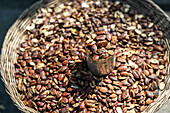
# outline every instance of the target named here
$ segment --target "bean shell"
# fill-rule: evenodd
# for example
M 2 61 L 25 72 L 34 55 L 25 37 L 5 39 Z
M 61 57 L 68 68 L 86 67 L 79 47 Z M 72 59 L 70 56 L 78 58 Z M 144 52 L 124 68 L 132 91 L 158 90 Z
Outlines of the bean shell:
M 83 100 L 79 105 L 80 110 L 81 109 L 84 109 L 85 107 L 85 102 Z
M 116 94 L 112 94 L 111 93 L 110 98 L 116 98 L 118 96 Z
M 99 58 L 99 56 L 98 55 L 94 55 L 93 58 L 93 60 L 98 60 Z
M 118 57 L 117 60 L 120 62 L 126 62 L 126 56 L 120 56 L 122 57 Z
M 119 67 L 121 64 L 121 62 L 116 62 L 115 65 L 115 67 Z
M 146 104 L 150 104 L 154 101 L 150 98 L 149 98 L 146 100 Z
M 135 26 L 131 26 L 126 29 L 128 30 L 135 30 L 136 27 Z
M 165 85 L 164 81 L 163 83 L 162 81 L 159 85 L 159 89 L 162 90 L 164 89 Z
M 107 84 L 107 87 L 112 90 L 115 88 L 110 84 Z
M 156 59 L 151 59 L 151 61 L 150 62 L 154 64 L 159 64 L 159 61 Z
M 108 91 L 109 91 L 107 87 L 100 87 L 99 90 L 103 93 L 108 93 Z
M 117 36 L 112 36 L 111 41 L 112 44 L 115 44 L 117 41 Z
M 145 106 L 141 106 L 140 110 L 141 112 L 145 110 Z
M 108 52 L 112 57 L 115 53 L 114 52 L 114 50 L 108 50 Z
M 96 108 L 88 108 L 89 111 L 95 112 L 96 110 Z
M 116 109 L 117 113 L 123 113 L 122 109 L 120 108 L 122 107 L 116 107 Z

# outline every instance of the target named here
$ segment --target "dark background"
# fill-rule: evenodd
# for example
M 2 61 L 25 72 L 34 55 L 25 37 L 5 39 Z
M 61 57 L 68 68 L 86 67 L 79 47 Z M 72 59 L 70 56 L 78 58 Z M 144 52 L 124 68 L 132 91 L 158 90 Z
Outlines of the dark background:
M 37 1 L 39 0 L 0 0 L 0 49 L 2 46 L 2 45 L 5 35 L 10 27 L 16 20 L 23 11 Z M 14 105 L 9 95 L 5 92 L 5 88 L 1 79 L 0 80 L 0 113 L 20 113 L 20 111 Z M 165 11 L 169 14 L 170 10 L 170 0 L 152 0 L 155 2 Z M 162 112 L 167 112 L 165 108 Z M 1 53 L 1 50 L 0 51 Z

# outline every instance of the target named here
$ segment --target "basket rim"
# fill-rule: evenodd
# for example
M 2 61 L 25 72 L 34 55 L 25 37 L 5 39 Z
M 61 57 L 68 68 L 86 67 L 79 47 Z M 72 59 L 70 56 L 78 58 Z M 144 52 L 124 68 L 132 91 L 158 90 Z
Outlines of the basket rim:
M 9 85 L 3 75 L 3 72 L 5 72 L 5 68 L 4 70 L 2 63 L 3 62 L 5 61 L 2 61 L 2 58 L 4 54 L 4 52 L 6 48 L 6 43 L 5 43 L 9 37 L 12 32 L 14 32 L 13 30 L 19 23 L 23 21 L 22 19 L 26 17 L 24 16 L 27 16 L 27 13 L 30 12 L 30 9 L 36 9 L 36 10 L 43 7 L 48 4 L 47 1 L 49 0 L 40 0 L 42 1 L 38 1 L 34 3 L 28 8 L 24 10 L 12 25 L 8 30 L 5 35 L 5 37 L 3 41 L 3 44 L 1 49 L 0 64 L 0 68 L 1 74 L 0 78 L 1 78 L 5 86 L 6 93 L 7 92 L 10 96 L 10 97 L 17 108 L 22 111 L 22 109 L 16 104 L 18 103 L 15 103 L 13 98 L 8 89 L 7 85 Z M 158 11 L 159 9 L 170 23 L 170 19 L 168 15 L 156 4 L 151 0 L 145 0 L 147 1 L 154 5 L 157 9 L 158 7 Z M 54 4 L 52 3 L 58 1 L 56 0 L 52 1 L 50 0 L 49 1 L 49 3 L 52 4 Z M 169 92 L 168 95 L 169 93 L 168 97 L 170 97 L 170 88 L 168 91 Z M 168 101 L 167 101 L 163 104 L 165 105 Z M 170 83 L 170 79 L 169 82 L 167 83 Z M 39 8 L 37 7 L 38 5 L 39 7 Z M 65 1 L 67 0 L 62 0 Z M 17 28 L 18 30 L 18 27 Z
M 9 37 L 11 33 L 12 33 L 14 28 L 22 21 L 23 21 L 22 18 L 23 18 L 28 15 L 26 14 L 31 11 L 29 10 L 31 9 L 37 9 L 35 10 L 39 9 L 36 7 L 39 6 L 43 7 L 44 3 L 44 1 L 42 0 L 38 0 L 40 1 L 37 1 L 23 11 L 20 15 L 15 21 L 9 28 L 6 33 L 4 38 L 3 43 L 1 50 L 0 61 L 0 77 L 4 84 L 5 88 L 5 90 L 10 97 L 15 106 L 22 112 L 23 112 L 23 109 L 19 106 L 18 106 L 17 102 L 15 102 L 13 97 L 15 97 L 9 93 L 11 92 L 7 86 L 8 85 L 9 85 L 4 77 L 3 72 L 5 72 L 5 69 L 3 69 L 2 60 L 3 55 L 6 48 L 6 43 L 5 43 Z M 30 109 L 34 109 L 27 106 L 24 107 L 27 108 L 28 110 Z M 27 112 L 29 111 L 24 111 Z M 18 30 L 18 27 L 17 28 Z

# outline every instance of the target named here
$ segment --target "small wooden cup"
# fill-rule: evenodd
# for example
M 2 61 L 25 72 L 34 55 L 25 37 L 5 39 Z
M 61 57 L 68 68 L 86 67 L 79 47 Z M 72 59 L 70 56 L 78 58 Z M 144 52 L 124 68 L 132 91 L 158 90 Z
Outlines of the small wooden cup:
M 110 73 L 113 69 L 115 66 L 115 58 L 116 60 L 115 55 L 109 57 L 105 59 L 93 60 L 93 59 L 88 53 L 86 57 L 87 59 L 87 65 L 89 69 L 94 75 L 99 76 L 103 76 Z

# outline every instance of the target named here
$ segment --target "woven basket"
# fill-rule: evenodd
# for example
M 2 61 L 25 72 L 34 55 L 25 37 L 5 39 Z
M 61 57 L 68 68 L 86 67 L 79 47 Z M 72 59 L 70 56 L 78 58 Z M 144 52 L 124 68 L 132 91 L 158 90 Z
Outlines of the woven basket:
M 24 105 L 24 103 L 20 100 L 19 95 L 20 95 L 17 89 L 16 81 L 14 75 L 15 70 L 14 65 L 17 61 L 17 55 L 16 48 L 20 46 L 20 44 L 23 40 L 24 31 L 26 30 L 26 26 L 30 25 L 31 19 L 39 8 L 51 6 L 49 5 L 54 4 L 58 4 L 62 2 L 69 1 L 67 0 L 44 0 L 36 3 L 29 8 L 24 11 L 22 15 L 18 18 L 11 28 L 8 31 L 5 38 L 3 45 L 1 56 L 1 66 L 0 64 L 2 80 L 5 84 L 7 93 L 11 96 L 11 98 L 16 106 L 23 112 L 34 112 L 32 113 L 38 112 L 33 109 Z M 170 20 L 168 16 L 154 3 L 150 0 L 121 0 L 125 2 L 126 2 L 134 9 L 138 11 L 138 12 L 150 17 L 154 23 L 156 23 L 163 30 L 166 43 L 167 47 L 168 54 L 169 56 L 169 52 L 170 46 L 169 48 L 170 40 Z M 165 79 L 165 84 L 166 84 L 165 88 L 160 94 L 156 101 L 151 104 L 145 109 L 144 113 L 154 113 L 158 110 L 167 102 L 170 95 L 170 69 L 168 65 L 167 71 L 167 75 Z M 168 57 L 168 61 L 169 63 L 169 59 Z

